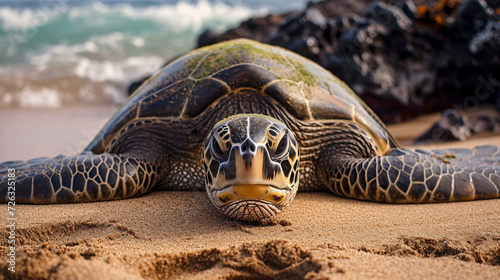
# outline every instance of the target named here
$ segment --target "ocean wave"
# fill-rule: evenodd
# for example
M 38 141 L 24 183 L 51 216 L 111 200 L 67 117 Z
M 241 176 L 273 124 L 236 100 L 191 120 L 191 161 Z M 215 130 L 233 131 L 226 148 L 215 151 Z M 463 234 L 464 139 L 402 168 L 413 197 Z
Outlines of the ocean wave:
M 139 21 L 144 20 L 151 21 L 180 30 L 191 30 L 197 32 L 201 31 L 209 23 L 214 22 L 223 24 L 218 28 L 224 28 L 225 24 L 238 22 L 242 19 L 266 13 L 270 10 L 266 7 L 255 10 L 242 5 L 233 6 L 223 2 L 210 2 L 206 0 L 200 0 L 195 3 L 181 1 L 174 4 L 166 4 L 155 6 L 135 7 L 130 4 L 121 4 L 113 5 L 100 2 L 91 2 L 87 5 L 83 6 L 70 7 L 65 2 L 53 1 L 59 5 L 46 6 L 40 5 L 28 8 L 0 7 L 0 25 L 3 32 L 14 31 L 21 31 L 32 29 L 55 22 L 77 23 L 82 20 L 91 21 L 93 26 L 108 23 L 122 19 L 129 21 Z
M 46 87 L 34 90 L 29 87 L 25 87 L 19 92 L 13 96 L 12 94 L 5 94 L 4 98 L 14 99 L 18 102 L 19 106 L 24 108 L 43 107 L 59 107 L 61 104 L 61 94 L 57 90 Z
M 129 57 L 123 60 L 115 61 L 98 61 L 87 59 L 80 59 L 74 69 L 74 74 L 82 78 L 87 78 L 91 81 L 96 82 L 115 81 L 113 82 L 128 81 L 132 81 L 141 77 L 145 73 L 149 74 L 155 72 L 163 63 L 163 58 L 156 56 L 140 56 L 136 57 Z
M 0 17 L 1 27 L 4 32 L 13 31 L 30 31 L 35 28 L 39 26 L 47 23 L 52 20 L 57 16 L 63 13 L 67 12 L 68 8 L 64 3 L 59 6 L 48 9 L 48 7 L 40 6 L 35 9 L 25 8 L 20 9 L 9 7 L 0 7 Z
M 223 31 L 252 16 L 260 16 L 271 10 L 274 4 L 263 0 L 254 1 L 200 0 L 192 2 L 171 0 L 154 2 L 154 5 L 132 0 L 121 1 L 54 1 L 26 1 L 26 5 L 5 5 L 0 1 L 0 108 L 8 106 L 37 107 L 55 107 L 74 102 L 120 102 L 124 100 L 127 85 L 136 79 L 156 71 L 165 61 L 191 50 L 195 45 L 198 34 L 207 28 Z M 280 6 L 290 3 L 305 2 L 305 0 L 284 1 Z M 253 7 L 247 6 L 253 3 Z
M 110 6 L 99 2 L 95 3 L 89 7 L 85 8 L 74 9 L 70 11 L 69 15 L 71 19 L 86 18 L 97 14 L 115 17 L 120 17 L 133 20 L 151 20 L 163 25 L 170 27 L 174 27 L 179 33 L 187 30 L 195 32 L 199 32 L 209 24 L 221 29 L 227 27 L 225 25 L 237 22 L 245 18 L 266 13 L 268 9 L 264 8 L 257 10 L 253 10 L 243 5 L 232 6 L 222 2 L 210 2 L 206 0 L 201 0 L 195 3 L 191 3 L 182 1 L 172 5 L 149 6 L 138 8 L 128 4 L 123 4 Z

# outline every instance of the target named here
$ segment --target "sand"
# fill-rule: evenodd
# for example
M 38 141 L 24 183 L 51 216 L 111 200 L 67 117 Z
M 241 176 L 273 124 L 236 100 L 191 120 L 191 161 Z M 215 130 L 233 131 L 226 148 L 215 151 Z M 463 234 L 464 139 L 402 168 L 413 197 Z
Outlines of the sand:
M 0 241 L 0 279 L 348 279 L 498 279 L 500 275 L 500 200 L 416 205 L 391 205 L 358 201 L 336 197 L 329 193 L 299 193 L 291 205 L 273 221 L 267 224 L 245 224 L 227 219 L 216 211 L 204 192 L 180 192 L 156 191 L 139 198 L 121 201 L 60 205 L 19 205 L 15 208 L 16 218 L 16 256 L 15 273 L 8 271 L 7 256 L 7 242 L 10 231 L 2 231 Z M 113 114 L 114 108 L 107 107 L 22 110 L 0 110 L 0 126 L 0 161 L 71 153 L 82 148 L 108 117 Z M 436 116 L 427 116 L 412 122 L 389 128 L 407 147 L 414 136 L 427 128 Z M 489 135 L 474 138 L 466 142 L 440 144 L 432 147 L 468 147 L 487 143 L 500 144 L 500 136 Z M 0 213 L 1 224 L 7 224 L 7 205 L 2 205 Z

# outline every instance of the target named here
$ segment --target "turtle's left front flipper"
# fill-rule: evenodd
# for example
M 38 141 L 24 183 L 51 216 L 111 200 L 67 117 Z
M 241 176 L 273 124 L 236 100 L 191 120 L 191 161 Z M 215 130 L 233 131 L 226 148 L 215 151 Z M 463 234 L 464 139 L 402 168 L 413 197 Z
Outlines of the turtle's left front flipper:
M 88 152 L 72 156 L 60 156 L 53 158 L 40 158 L 27 161 L 16 161 L 0 163 L 0 202 L 14 201 L 18 203 L 31 203 L 40 204 L 97 201 L 120 199 L 138 196 L 144 194 L 154 186 L 158 177 L 154 166 L 150 163 L 131 156 L 111 154 L 93 154 Z M 13 180 L 15 184 L 9 183 Z
M 424 150 L 393 149 L 389 154 L 370 158 L 355 158 L 348 156 L 341 156 L 342 153 L 333 151 L 325 154 L 320 160 L 320 173 L 324 183 L 337 195 L 365 200 L 395 203 L 415 203 L 460 201 L 496 198 L 500 198 L 500 147 L 488 145 L 476 147 L 472 149 Z

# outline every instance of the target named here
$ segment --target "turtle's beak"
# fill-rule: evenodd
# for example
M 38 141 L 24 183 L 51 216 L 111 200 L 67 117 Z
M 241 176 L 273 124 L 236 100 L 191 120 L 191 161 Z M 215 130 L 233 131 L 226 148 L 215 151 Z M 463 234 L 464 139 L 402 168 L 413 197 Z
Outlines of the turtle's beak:
M 264 200 L 278 204 L 285 201 L 288 191 L 276 187 L 279 183 L 278 180 L 278 165 L 276 164 L 276 171 L 272 172 L 266 172 L 266 168 L 272 168 L 272 163 L 267 155 L 266 149 L 264 145 L 258 145 L 247 139 L 244 143 L 233 148 L 234 156 L 234 160 L 228 164 L 233 165 L 228 168 L 234 169 L 237 179 L 221 189 L 216 194 L 217 199 L 223 204 L 228 204 L 234 201 L 241 200 Z
M 228 204 L 235 201 L 244 199 L 245 200 L 266 200 L 266 201 L 278 204 L 284 201 L 287 195 L 287 191 L 274 188 L 268 185 L 261 185 L 241 184 L 239 185 L 233 185 L 226 188 L 220 191 L 217 191 L 216 196 L 219 201 L 224 205 Z

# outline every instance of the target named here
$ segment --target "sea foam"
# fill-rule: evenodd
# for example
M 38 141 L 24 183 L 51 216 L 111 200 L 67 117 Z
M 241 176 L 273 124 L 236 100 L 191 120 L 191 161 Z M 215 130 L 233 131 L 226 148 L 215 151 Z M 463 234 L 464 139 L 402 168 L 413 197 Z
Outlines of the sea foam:
M 128 3 L 104 4 L 98 1 L 73 5 L 69 2 L 55 0 L 35 3 L 27 7 L 0 6 L 0 108 L 8 106 L 38 107 L 54 107 L 73 102 L 119 102 L 123 101 L 127 85 L 132 81 L 157 70 L 165 61 L 188 51 L 194 47 L 198 34 L 208 27 L 221 31 L 249 17 L 265 14 L 268 8 L 250 8 L 242 4 L 232 5 L 221 2 L 210 2 L 205 0 L 154 5 L 136 5 Z M 116 92 L 123 92 L 122 97 Z

